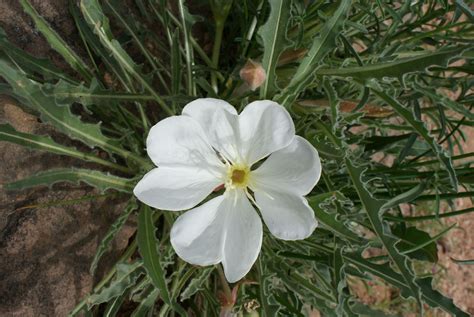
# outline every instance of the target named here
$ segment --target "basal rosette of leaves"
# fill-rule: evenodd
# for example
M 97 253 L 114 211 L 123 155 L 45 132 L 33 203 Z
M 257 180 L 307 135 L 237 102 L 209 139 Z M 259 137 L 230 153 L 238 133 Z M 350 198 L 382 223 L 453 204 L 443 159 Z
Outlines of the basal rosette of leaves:
M 172 1 L 138 0 L 127 3 L 111 0 L 83 0 L 71 3 L 68 16 L 74 20 L 81 47 L 80 54 L 45 20 L 28 0 L 19 0 L 25 11 L 32 19 L 37 29 L 69 67 L 61 70 L 50 61 L 21 51 L 0 31 L 0 93 L 10 95 L 29 112 L 84 147 L 78 148 L 56 142 L 50 136 L 21 133 L 8 124 L 0 124 L 0 140 L 83 160 L 88 165 L 49 170 L 3 186 L 10 191 L 35 186 L 50 186 L 59 182 L 83 183 L 130 199 L 128 205 L 104 237 L 90 266 L 93 275 L 112 241 L 130 216 L 138 219 L 137 232 L 118 262 L 77 306 L 70 315 L 116 316 L 126 306 L 133 316 L 248 316 L 303 316 L 317 310 L 324 316 L 381 316 L 391 314 L 363 304 L 352 292 L 350 280 L 381 281 L 397 289 L 397 295 L 419 315 L 428 309 L 439 309 L 456 316 L 469 316 L 433 287 L 431 267 L 437 265 L 436 243 L 452 226 L 431 235 L 416 227 L 417 223 L 465 214 L 474 209 L 454 210 L 454 200 L 473 196 L 473 153 L 462 153 L 463 127 L 473 126 L 474 13 L 465 1 L 318 1 L 274 0 L 252 1 Z M 132 192 L 144 175 L 155 167 L 146 152 L 146 140 L 152 126 L 180 113 L 187 104 L 202 97 L 227 101 L 233 114 L 242 113 L 255 101 L 270 100 L 285 108 L 291 117 L 298 140 L 307 139 L 309 148 L 315 148 L 321 160 L 321 179 L 306 197 L 319 227 L 308 225 L 308 233 L 293 241 L 281 240 L 271 234 L 272 227 L 262 226 L 261 251 L 247 271 L 228 282 L 218 260 L 204 267 L 183 262 L 173 250 L 172 226 L 184 212 L 154 209 L 136 200 Z M 428 216 L 406 216 L 400 205 L 412 206 L 428 201 L 435 207 Z M 301 166 L 297 155 L 287 162 L 289 173 Z M 222 196 L 217 187 L 198 207 Z M 242 184 L 240 176 L 230 170 L 231 181 Z M 250 191 L 247 204 L 257 205 Z M 376 249 L 377 256 L 367 255 L 367 248 Z M 447 202 L 448 210 L 441 212 L 440 204 Z M 267 162 L 257 162 L 256 171 Z M 276 130 L 269 121 L 267 129 Z M 468 266 L 472 259 L 463 259 Z

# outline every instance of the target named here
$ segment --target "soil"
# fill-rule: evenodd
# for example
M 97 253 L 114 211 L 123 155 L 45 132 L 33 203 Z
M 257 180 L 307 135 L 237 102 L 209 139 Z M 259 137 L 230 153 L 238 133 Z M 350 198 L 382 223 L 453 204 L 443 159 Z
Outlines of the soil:
M 123 201 L 107 198 L 93 199 L 65 206 L 38 206 L 61 200 L 72 200 L 101 194 L 87 186 L 55 185 L 50 188 L 43 187 L 24 191 L 10 192 L 0 189 L 0 316 L 65 316 L 92 287 L 106 270 L 113 264 L 116 257 L 126 246 L 135 226 L 133 219 L 129 222 L 115 240 L 112 250 L 105 256 L 96 277 L 89 275 L 89 267 L 98 244 L 112 222 L 123 209 Z M 458 228 L 449 232 L 439 243 L 440 264 L 446 269 L 437 274 L 436 285 L 443 293 L 453 297 L 456 304 L 474 315 L 474 276 L 469 266 L 456 264 L 452 259 L 474 259 L 474 213 L 442 221 L 446 224 L 457 223 Z M 18 0 L 0 0 L 0 26 L 17 46 L 36 56 L 47 58 L 63 69 L 69 69 L 57 53 L 51 50 L 30 19 L 23 12 Z M 81 163 L 72 159 L 29 150 L 4 142 L 0 142 L 0 184 L 4 184 L 50 168 L 72 166 L 81 166 Z M 67 12 L 68 0 L 30 0 L 33 5 L 67 42 L 80 53 L 82 49 L 72 19 Z M 0 95 L 0 123 L 8 122 L 20 131 L 43 134 L 52 133 L 52 129 L 23 111 L 13 99 Z M 393 292 L 384 286 L 372 285 L 368 291 L 365 287 L 354 284 L 353 290 L 365 302 L 382 306 L 392 300 Z M 468 132 L 465 151 L 474 151 L 474 129 Z M 458 208 L 467 208 L 470 202 L 464 199 Z
M 130 220 L 116 238 L 109 253 L 105 255 L 95 276 L 89 274 L 89 268 L 98 245 L 111 224 L 124 209 L 123 199 L 98 198 L 67 205 L 58 205 L 54 202 L 82 199 L 92 196 L 101 196 L 99 192 L 86 185 L 59 185 L 38 187 L 30 190 L 7 192 L 0 187 L 0 316 L 66 316 L 109 268 L 127 245 L 135 227 L 134 220 Z M 0 142 L 0 185 L 52 168 L 77 166 L 82 167 L 81 162 L 73 159 L 31 150 L 5 142 Z M 67 70 L 67 66 L 61 59 L 56 52 L 52 51 L 40 34 L 36 31 L 31 20 L 23 12 L 18 0 L 0 0 L 0 27 L 4 29 L 11 41 L 31 54 L 51 60 L 59 67 Z M 23 132 L 52 135 L 57 139 L 66 139 L 47 125 L 39 122 L 37 118 L 23 111 L 15 100 L 0 95 L 0 123 L 9 123 L 16 129 Z M 79 43 L 72 19 L 67 13 L 68 0 L 30 1 L 52 26 L 80 52 Z

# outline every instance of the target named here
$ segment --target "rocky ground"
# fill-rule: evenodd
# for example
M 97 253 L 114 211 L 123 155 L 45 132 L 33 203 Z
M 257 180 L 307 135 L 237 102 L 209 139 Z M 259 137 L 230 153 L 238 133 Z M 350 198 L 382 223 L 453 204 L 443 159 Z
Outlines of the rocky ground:
M 129 223 L 119 235 L 114 243 L 112 251 L 105 257 L 97 276 L 93 277 L 89 273 L 89 267 L 98 245 L 110 225 L 122 211 L 124 206 L 120 199 L 102 198 L 87 199 L 91 196 L 97 196 L 102 194 L 85 185 L 73 186 L 56 184 L 51 188 L 43 187 L 25 191 L 7 192 L 0 188 L 0 316 L 65 316 L 85 294 L 89 292 L 104 270 L 112 265 L 122 249 L 127 246 L 129 237 L 133 234 L 134 222 Z M 4 142 L 0 142 L 0 184 L 4 184 L 50 168 L 73 166 L 80 166 L 81 162 L 64 157 L 30 150 Z M 59 68 L 66 66 L 33 27 L 32 21 L 23 13 L 17 0 L 0 0 L 0 25 L 16 45 L 32 54 L 53 60 Z M 52 129 L 21 109 L 14 100 L 5 96 L 0 96 L 0 123 L 8 122 L 19 131 L 38 134 L 50 134 Z M 67 13 L 67 0 L 31 1 L 38 10 L 74 47 L 75 31 L 73 23 Z M 57 205 L 57 201 L 79 200 L 83 201 L 68 205 Z M 56 138 L 61 139 L 59 133 Z

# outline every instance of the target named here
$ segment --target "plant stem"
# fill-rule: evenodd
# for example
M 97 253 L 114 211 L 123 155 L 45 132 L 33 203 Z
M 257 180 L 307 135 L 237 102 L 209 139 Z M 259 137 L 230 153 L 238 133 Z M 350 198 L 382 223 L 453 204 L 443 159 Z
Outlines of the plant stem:
M 468 208 L 451 212 L 444 213 L 437 215 L 429 215 L 410 217 L 400 217 L 392 216 L 388 215 L 384 217 L 388 220 L 392 221 L 403 222 L 412 222 L 416 221 L 433 220 L 438 220 L 436 219 L 451 217 L 460 215 L 472 212 L 474 212 L 474 207 L 470 207 L 472 208 Z
M 217 70 L 218 70 L 219 64 L 220 51 L 222 43 L 222 38 L 224 27 L 226 17 L 216 17 L 215 21 L 216 23 L 215 36 L 212 54 L 211 58 L 213 71 L 211 74 L 211 85 L 215 93 L 218 93 L 218 86 L 216 74 Z
M 226 299 L 230 302 L 232 301 L 232 292 L 225 277 L 225 275 L 223 271 L 222 266 L 223 265 L 219 264 L 218 263 L 217 268 L 218 273 Z
M 183 30 L 185 49 L 187 77 L 187 86 L 188 94 L 192 96 L 196 96 L 196 89 L 194 81 L 193 72 L 193 67 L 194 61 L 193 52 L 190 43 L 190 31 L 187 24 L 185 15 L 186 15 L 184 3 L 184 0 L 179 0 L 178 3 L 181 20 L 183 26 Z

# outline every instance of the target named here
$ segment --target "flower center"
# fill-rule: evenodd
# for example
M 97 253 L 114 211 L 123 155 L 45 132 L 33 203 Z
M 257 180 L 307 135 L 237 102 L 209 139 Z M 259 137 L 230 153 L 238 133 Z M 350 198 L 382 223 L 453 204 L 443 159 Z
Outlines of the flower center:
M 250 169 L 246 166 L 240 165 L 229 165 L 227 173 L 227 177 L 225 185 L 228 188 L 234 189 L 235 188 L 246 188 L 249 182 L 250 173 Z

